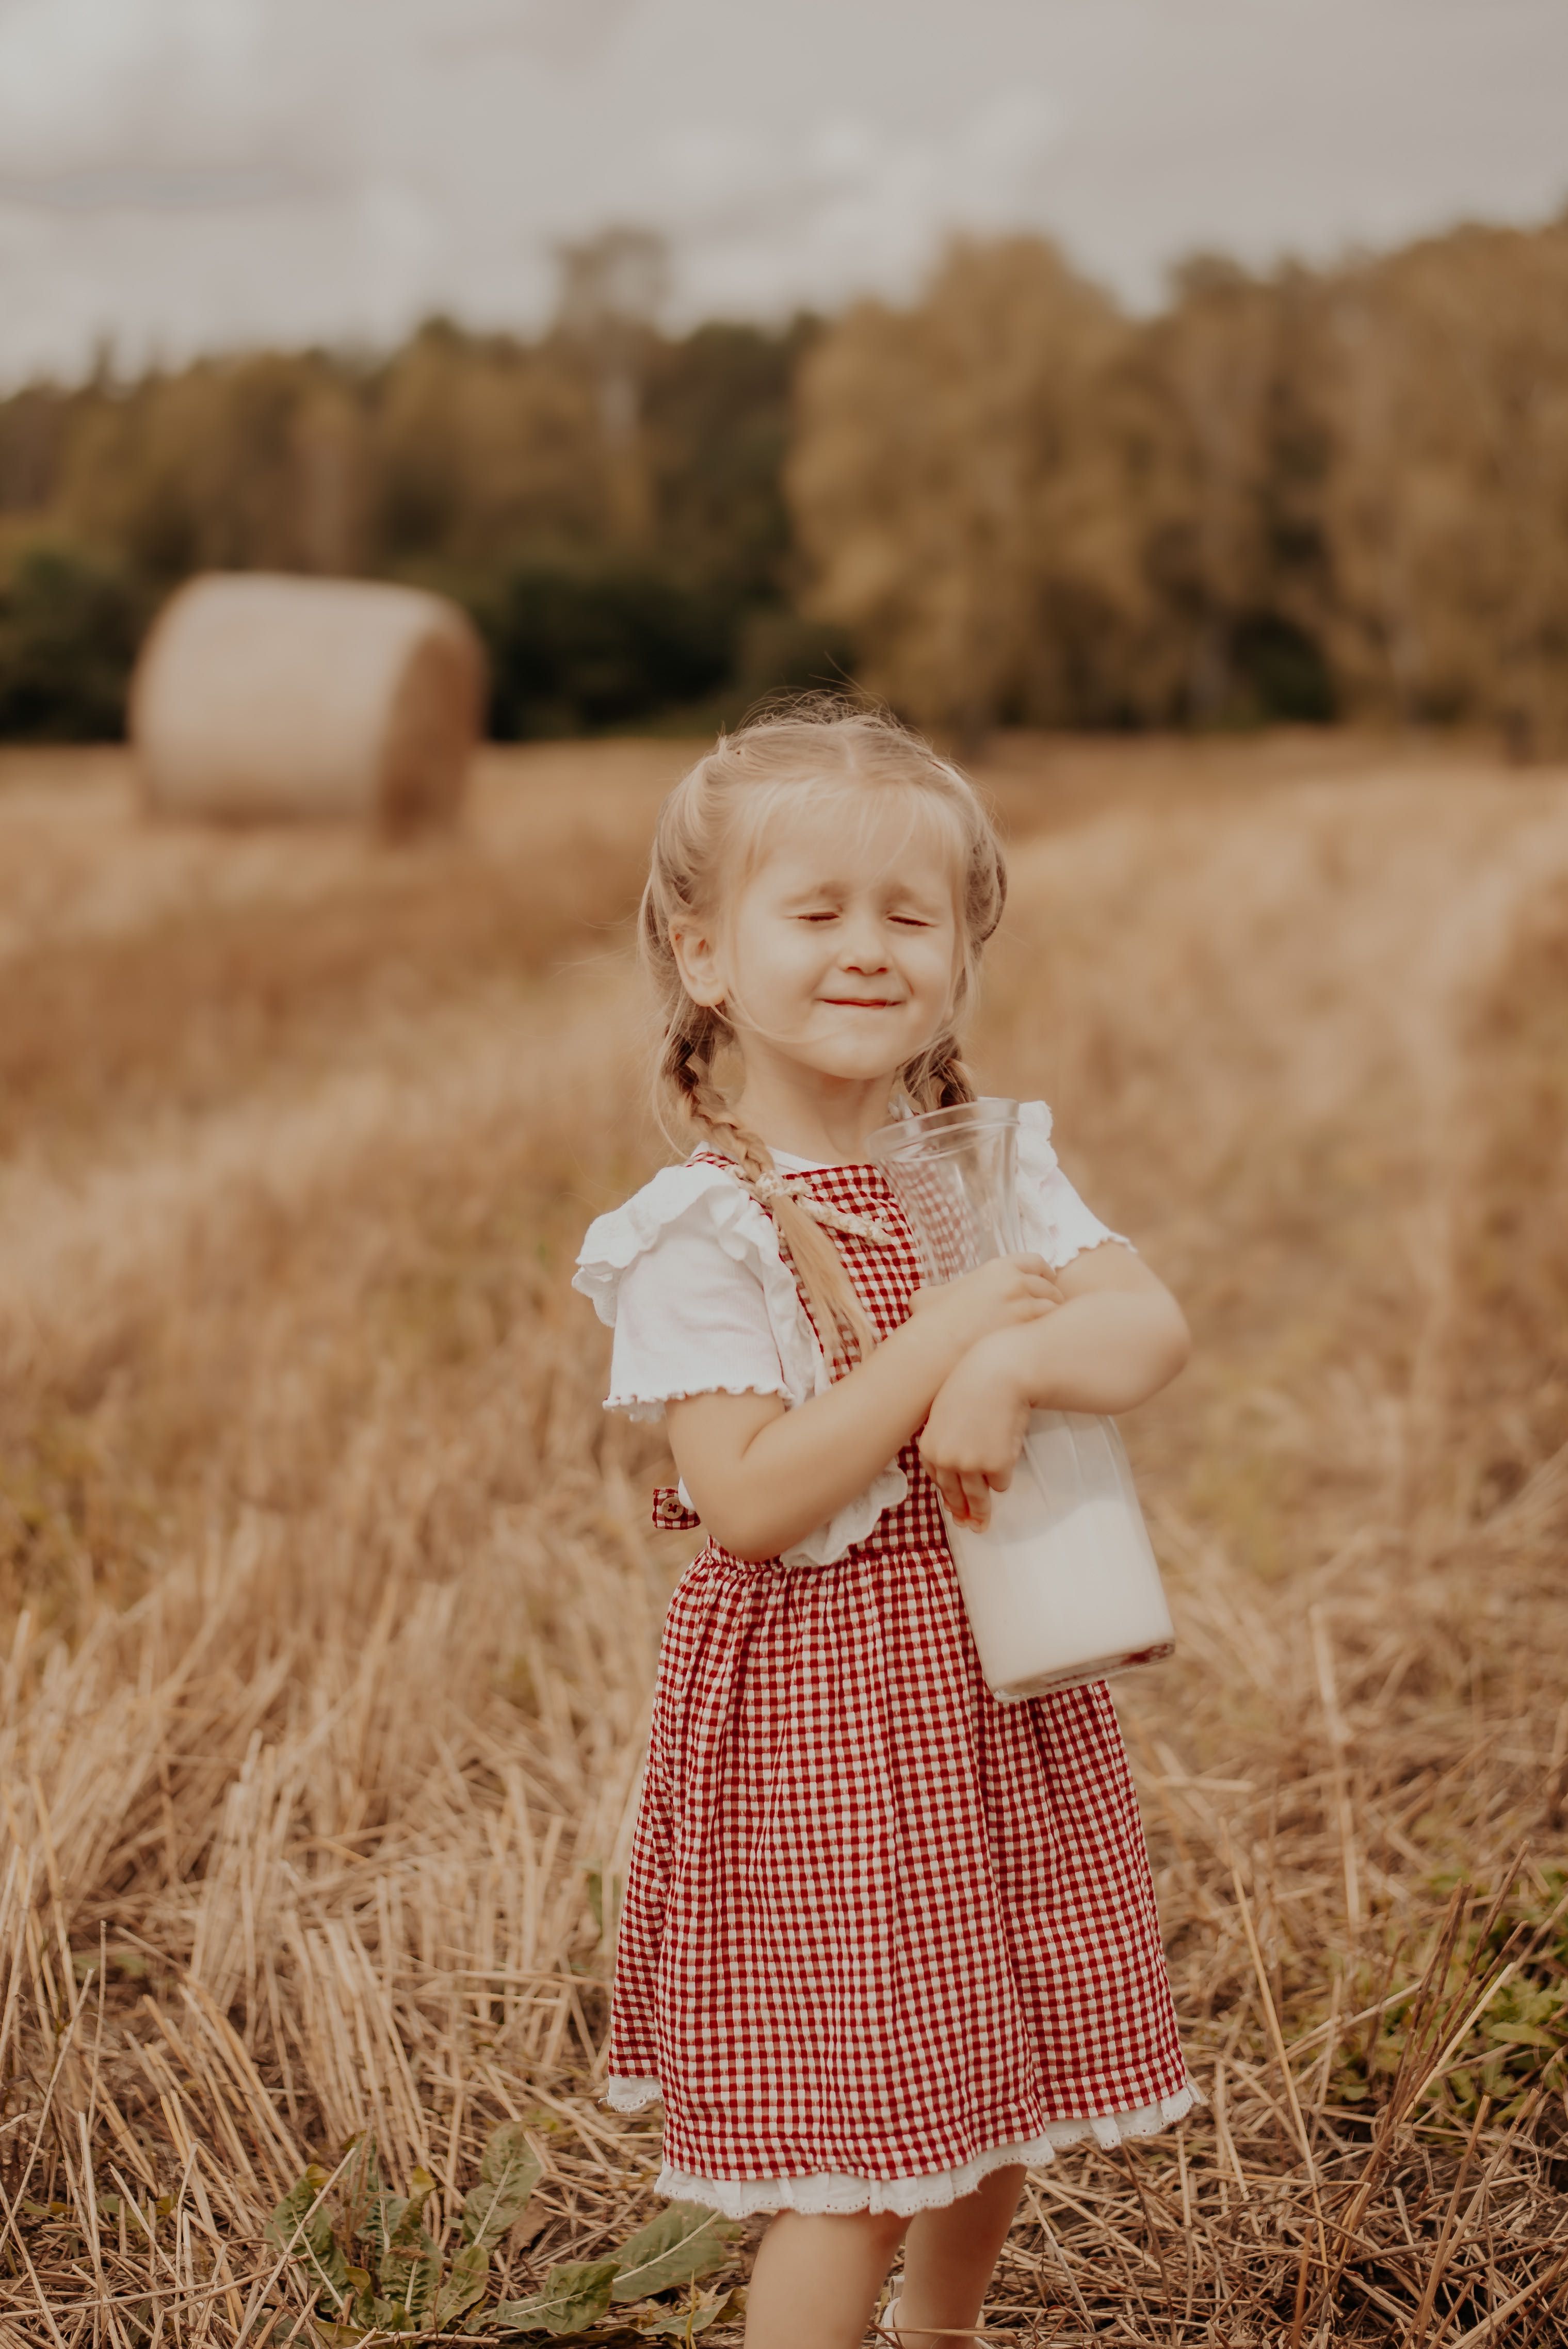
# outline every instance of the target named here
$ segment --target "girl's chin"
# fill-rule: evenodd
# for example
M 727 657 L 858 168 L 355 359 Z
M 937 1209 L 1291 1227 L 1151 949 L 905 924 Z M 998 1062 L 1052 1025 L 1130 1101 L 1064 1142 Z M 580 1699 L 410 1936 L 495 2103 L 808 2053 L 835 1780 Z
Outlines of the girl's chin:
M 799 1056 L 800 1065 L 816 1075 L 844 1082 L 892 1083 L 909 1056 L 905 1054 L 890 1060 L 883 1053 L 827 1051 L 805 1053 Z
M 775 1046 L 784 1058 L 814 1074 L 844 1081 L 877 1082 L 892 1081 L 902 1068 L 923 1048 L 919 1040 L 910 1041 L 906 1036 L 864 1033 L 836 1034 L 786 1042 L 775 1039 Z

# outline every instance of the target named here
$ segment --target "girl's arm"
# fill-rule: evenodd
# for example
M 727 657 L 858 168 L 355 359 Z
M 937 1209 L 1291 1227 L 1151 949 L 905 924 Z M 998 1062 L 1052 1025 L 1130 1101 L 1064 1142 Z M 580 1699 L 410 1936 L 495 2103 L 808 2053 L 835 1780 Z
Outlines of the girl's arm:
M 775 1395 L 708 1393 L 671 1402 L 666 1406 L 669 1440 L 682 1479 L 708 1531 L 736 1557 L 755 1561 L 777 1557 L 862 1493 L 925 1419 L 934 1397 L 961 1359 L 986 1338 L 1021 1330 L 1063 1307 L 1063 1289 L 1039 1257 L 1023 1256 L 994 1260 L 921 1299 L 921 1309 L 832 1387 L 792 1411 Z
M 954 1516 L 982 1526 L 989 1520 L 991 1490 L 1008 1487 L 1032 1409 L 1052 1409 L 1113 1416 L 1136 1407 L 1174 1379 L 1188 1359 L 1191 1342 L 1181 1309 L 1157 1277 L 1128 1248 L 1108 1242 L 1077 1256 L 1056 1274 L 1065 1302 L 1046 1322 L 992 1332 L 971 1348 L 957 1364 L 935 1398 L 920 1443 L 921 1456 Z

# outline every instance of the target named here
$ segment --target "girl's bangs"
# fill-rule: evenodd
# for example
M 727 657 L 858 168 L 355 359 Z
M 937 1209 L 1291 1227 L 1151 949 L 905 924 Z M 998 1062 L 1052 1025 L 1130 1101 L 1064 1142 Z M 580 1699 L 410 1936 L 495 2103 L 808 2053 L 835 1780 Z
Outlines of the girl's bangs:
M 853 772 L 759 780 L 740 800 L 729 844 L 732 885 L 741 887 L 761 869 L 784 822 L 831 808 L 843 811 L 842 836 L 853 848 L 862 849 L 883 823 L 894 796 L 902 802 L 907 814 L 906 827 L 888 853 L 893 856 L 926 829 L 939 841 L 949 865 L 955 895 L 961 895 L 969 851 L 968 830 L 960 808 L 929 785 L 907 774 L 868 777 Z

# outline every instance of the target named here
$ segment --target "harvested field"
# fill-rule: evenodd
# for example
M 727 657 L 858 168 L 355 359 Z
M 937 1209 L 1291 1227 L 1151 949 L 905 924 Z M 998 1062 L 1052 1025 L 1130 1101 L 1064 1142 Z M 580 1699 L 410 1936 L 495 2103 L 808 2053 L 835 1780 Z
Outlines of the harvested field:
M 590 1311 L 566 1287 L 587 1218 L 658 1163 L 641 1106 L 644 1033 L 625 928 L 660 790 L 680 748 L 629 742 L 488 754 L 468 823 L 453 840 L 401 849 L 343 833 L 143 825 L 115 754 L 0 758 L 0 2338 L 14 2343 L 275 2344 L 331 2331 L 319 2294 L 385 2246 L 381 2330 L 419 2330 L 434 2259 L 479 2289 L 447 2299 L 448 2335 L 491 2337 L 496 2304 L 571 2260 L 596 2260 L 650 2217 L 658 2135 L 595 2101 L 618 1892 L 662 1601 L 688 1552 L 646 1524 L 658 1438 L 600 1413 L 605 1347 Z M 1119 1685 L 1194 2073 L 1210 2097 L 1179 2133 L 1116 2156 L 1075 2149 L 1036 2177 L 1012 2238 L 985 2337 L 997 2343 L 1403 2344 L 1425 2349 L 1568 2341 L 1568 774 L 1510 771 L 1465 749 L 1300 737 L 1177 747 L 1002 743 L 987 769 L 1014 841 L 1013 890 L 975 1057 L 997 1089 L 1046 1093 L 1069 1171 L 1189 1307 L 1199 1352 L 1128 1433 L 1181 1640 L 1177 1661 Z M 596 2322 L 591 2337 L 735 2339 L 739 2271 L 715 2274 Z M 500 2123 L 539 2167 L 455 2271 L 479 2160 Z M 291 2257 L 268 2216 L 311 2163 Z

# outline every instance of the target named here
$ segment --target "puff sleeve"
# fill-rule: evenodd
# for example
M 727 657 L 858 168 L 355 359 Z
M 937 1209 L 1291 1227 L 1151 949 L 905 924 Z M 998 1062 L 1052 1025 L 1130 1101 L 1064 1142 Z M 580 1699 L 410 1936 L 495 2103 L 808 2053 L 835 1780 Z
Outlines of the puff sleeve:
M 1044 1102 L 1021 1103 L 1018 1132 L 1019 1205 L 1025 1246 L 1042 1256 L 1055 1269 L 1066 1265 L 1078 1254 L 1111 1240 L 1128 1247 L 1132 1244 L 1096 1217 L 1061 1170 L 1052 1141 L 1052 1112 Z
M 827 1387 L 831 1378 L 767 1215 L 734 1176 L 708 1162 L 665 1168 L 622 1206 L 597 1219 L 586 1236 L 573 1283 L 614 1332 L 608 1407 L 635 1419 L 659 1420 L 670 1402 L 710 1392 L 776 1394 L 792 1409 Z M 907 1478 L 895 1463 L 876 1477 L 867 1490 L 784 1556 L 785 1565 L 829 1565 L 868 1534 L 883 1512 L 906 1497 Z

